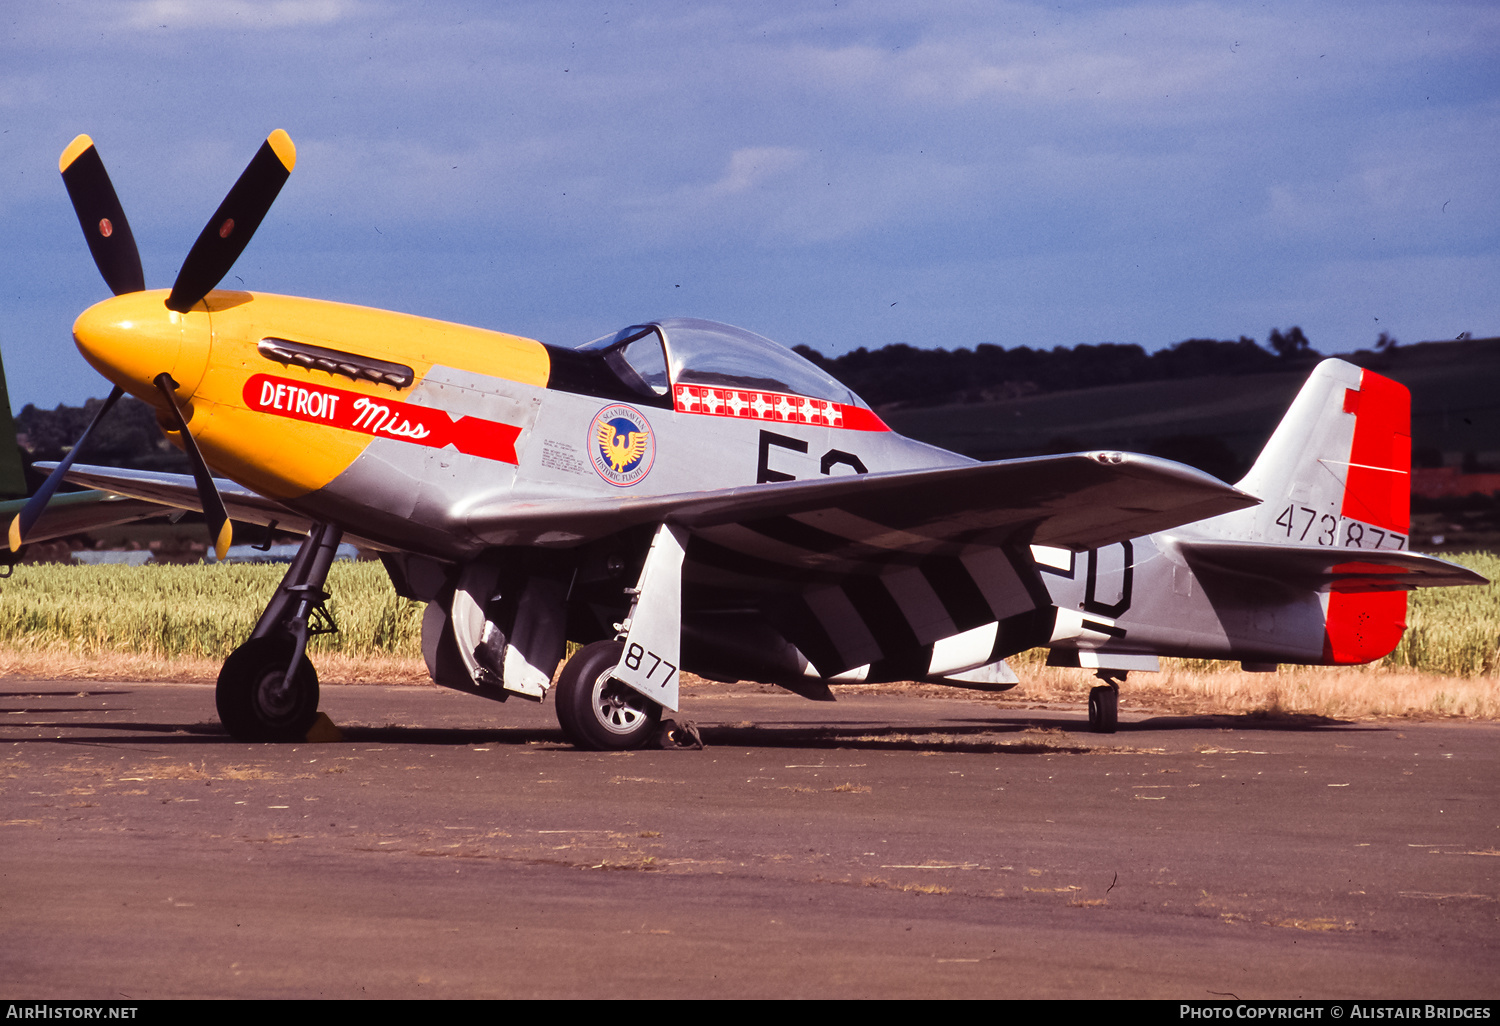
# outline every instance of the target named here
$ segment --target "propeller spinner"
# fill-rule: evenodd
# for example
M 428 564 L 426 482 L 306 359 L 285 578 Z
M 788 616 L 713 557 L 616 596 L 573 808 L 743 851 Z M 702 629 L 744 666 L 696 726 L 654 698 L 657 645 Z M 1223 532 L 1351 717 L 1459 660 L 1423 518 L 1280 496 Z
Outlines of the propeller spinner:
M 218 559 L 225 557 L 233 536 L 227 512 L 208 468 L 190 432 L 178 398 L 184 364 L 194 365 L 198 349 L 183 316 L 197 306 L 228 272 L 257 229 L 295 165 L 295 146 L 285 131 L 278 129 L 270 134 L 209 221 L 187 255 L 171 291 L 159 307 L 154 294 L 144 294 L 144 279 L 138 249 L 121 205 L 91 138 L 80 134 L 64 150 L 58 165 L 95 263 L 116 299 L 103 301 L 81 315 L 74 330 L 81 352 L 117 386 L 69 453 L 10 524 L 7 538 L 12 552 L 19 549 L 95 427 L 127 389 L 161 405 L 166 419 L 180 433 L 191 466 Z M 186 382 L 189 395 L 195 382 Z

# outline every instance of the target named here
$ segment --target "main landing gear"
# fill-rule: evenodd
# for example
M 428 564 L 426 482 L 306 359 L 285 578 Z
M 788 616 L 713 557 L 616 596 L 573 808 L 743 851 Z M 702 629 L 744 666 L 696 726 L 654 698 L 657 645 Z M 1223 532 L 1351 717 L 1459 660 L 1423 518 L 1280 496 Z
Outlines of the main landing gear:
M 662 710 L 661 706 L 612 677 L 624 651 L 624 643 L 617 641 L 599 641 L 580 649 L 565 665 L 555 687 L 555 699 L 558 719 L 566 738 L 579 748 L 598 751 L 635 749 L 646 745 L 656 733 Z
M 318 675 L 304 653 L 309 637 L 338 630 L 324 604 L 329 595 L 323 588 L 343 531 L 331 524 L 317 524 L 301 547 L 249 638 L 227 658 L 217 681 L 216 703 L 221 723 L 234 738 L 244 741 L 302 741 L 316 719 L 319 700 Z
M 1089 695 L 1088 707 L 1089 728 L 1093 733 L 1116 733 L 1118 721 L 1118 705 L 1120 685 L 1126 677 L 1126 671 L 1100 669 L 1096 676 L 1107 683 L 1092 688 Z

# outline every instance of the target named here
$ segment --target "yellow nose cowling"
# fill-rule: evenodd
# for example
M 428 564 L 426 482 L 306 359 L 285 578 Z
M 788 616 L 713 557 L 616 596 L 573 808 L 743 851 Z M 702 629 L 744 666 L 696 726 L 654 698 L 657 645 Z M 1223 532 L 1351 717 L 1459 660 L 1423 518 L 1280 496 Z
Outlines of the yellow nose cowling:
M 101 302 L 84 311 L 74 323 L 73 332 L 76 345 L 86 360 L 101 374 L 130 393 L 156 406 L 162 401 L 154 383 L 157 376 L 167 372 L 177 384 L 178 396 L 189 399 L 201 382 L 208 363 L 211 339 L 209 317 L 203 304 L 184 315 L 165 308 L 166 289 L 123 294 Z

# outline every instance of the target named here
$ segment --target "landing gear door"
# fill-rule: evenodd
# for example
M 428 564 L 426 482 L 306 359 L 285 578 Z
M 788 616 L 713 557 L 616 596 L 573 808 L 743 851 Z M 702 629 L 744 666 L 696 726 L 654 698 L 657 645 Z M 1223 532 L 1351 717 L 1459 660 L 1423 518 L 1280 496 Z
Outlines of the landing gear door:
M 688 534 L 685 528 L 663 523 L 657 531 L 638 583 L 630 613 L 621 628 L 624 633 L 624 653 L 614 674 L 616 678 L 669 710 L 678 710 L 681 622 L 681 574 Z

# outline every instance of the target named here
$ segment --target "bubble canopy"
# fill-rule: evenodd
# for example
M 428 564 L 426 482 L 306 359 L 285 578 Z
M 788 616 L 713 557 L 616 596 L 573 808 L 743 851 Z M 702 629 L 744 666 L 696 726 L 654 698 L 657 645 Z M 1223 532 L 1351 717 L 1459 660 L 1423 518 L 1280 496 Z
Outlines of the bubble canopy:
M 672 384 L 690 384 L 787 393 L 868 408 L 850 389 L 808 360 L 766 338 L 743 329 L 708 320 L 678 318 L 634 325 L 577 347 L 578 351 L 603 353 L 611 369 L 639 392 L 643 387 L 658 396 L 666 395 Z

